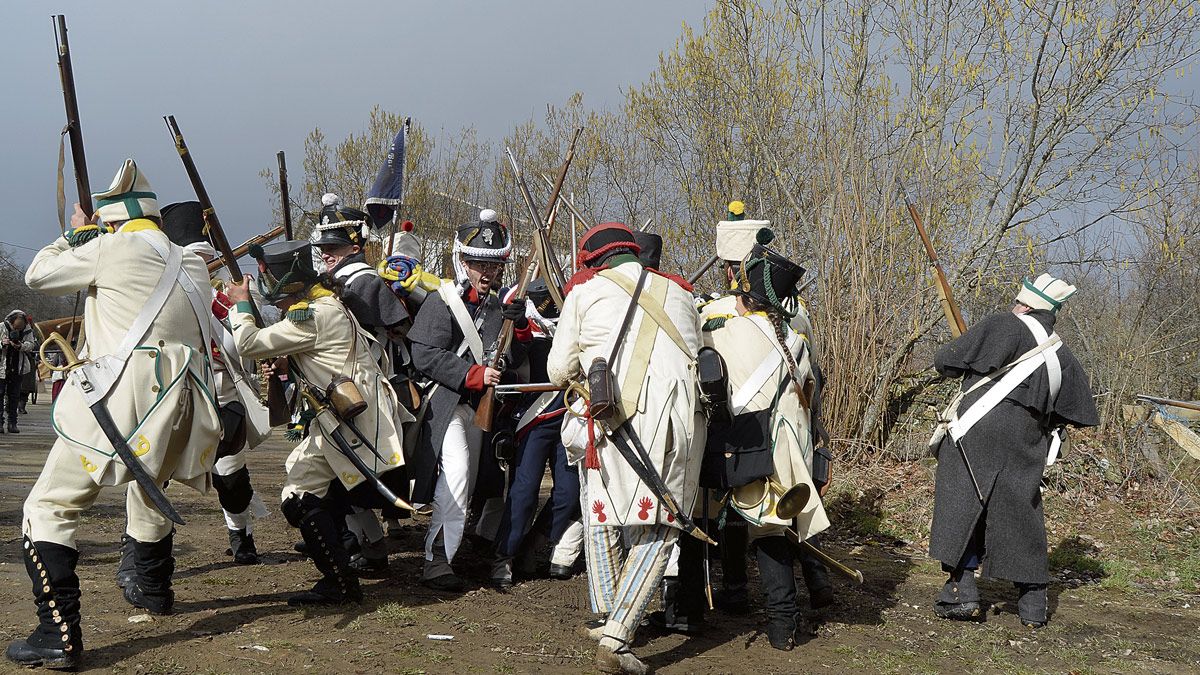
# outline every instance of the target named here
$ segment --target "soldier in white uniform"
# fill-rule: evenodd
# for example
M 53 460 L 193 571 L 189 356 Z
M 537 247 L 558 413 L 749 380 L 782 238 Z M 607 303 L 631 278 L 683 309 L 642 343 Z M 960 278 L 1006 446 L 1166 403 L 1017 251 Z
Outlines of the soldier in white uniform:
M 705 322 L 732 318 L 739 315 L 736 307 L 738 275 L 743 262 L 751 253 L 756 243 L 770 244 L 774 236 L 769 229 L 772 221 L 746 218 L 744 203 L 734 200 L 728 206 L 728 216 L 716 225 L 716 251 L 729 291 L 701 305 L 700 311 Z M 718 607 L 731 614 L 746 614 L 749 610 L 749 598 L 747 589 L 746 555 L 748 540 L 745 520 L 731 514 L 721 533 L 722 586 L 714 601 Z M 815 610 L 833 603 L 833 592 L 826 566 L 815 556 L 802 554 L 800 564 L 809 594 L 810 606 Z M 794 315 L 788 321 L 790 328 L 805 341 L 809 359 L 817 386 L 811 403 L 814 411 L 818 411 L 822 385 L 810 315 L 802 300 L 798 297 Z M 814 478 L 822 492 L 830 481 L 827 444 L 815 448 L 817 470 Z M 692 632 L 696 624 L 684 610 L 670 628 Z M 692 613 L 699 613 L 703 609 L 697 604 Z
M 262 359 L 288 356 L 289 378 L 305 391 L 311 388 L 324 393 L 341 378 L 349 378 L 366 405 L 351 421 L 356 430 L 326 407 L 319 414 L 311 408 L 302 413 L 307 435 L 286 460 L 288 472 L 281 498 L 281 509 L 289 524 L 299 529 L 312 559 L 323 577 L 312 590 L 292 596 L 288 603 L 295 606 L 360 602 L 363 596 L 343 542 L 346 527 L 344 518 L 350 507 L 377 508 L 383 504 L 374 483 L 375 478 L 403 498 L 408 497 L 408 480 L 404 465 L 401 424 L 412 419 L 398 407 L 394 393 L 369 346 L 371 338 L 336 296 L 337 282 L 327 275 L 319 276 L 312 267 L 311 243 L 304 241 L 286 241 L 253 248 L 250 253 L 259 261 L 259 288 L 264 299 L 286 310 L 286 319 L 265 328 L 258 328 L 251 313 L 249 280 L 229 288 L 228 295 L 235 305 L 229 316 L 239 353 L 246 358 Z M 354 462 L 338 450 L 336 436 L 340 434 L 371 475 L 360 473 Z
M 89 223 L 77 205 L 70 232 L 38 252 L 26 273 L 26 283 L 34 290 L 55 295 L 85 291 L 85 355 L 116 376 L 103 402 L 144 468 L 160 485 L 169 480 L 206 491 L 221 430 L 207 350 L 208 318 L 208 273 L 200 259 L 174 246 L 160 229 L 157 199 L 132 159 L 125 161 L 108 190 L 95 195 L 100 223 Z M 53 420 L 58 439 L 50 451 L 42 473 L 25 502 L 23 524 L 23 559 L 33 584 L 40 624 L 28 638 L 11 643 L 5 656 L 21 665 L 69 668 L 79 665 L 82 643 L 76 531 L 82 514 L 93 504 L 103 486 L 127 483 L 133 479 L 100 427 L 84 397 L 107 387 L 100 380 L 85 393 L 80 371 L 74 371 L 54 405 Z M 171 590 L 173 526 L 138 487 L 127 502 L 127 533 L 132 539 L 138 581 L 124 591 L 131 603 L 158 612 L 169 612 L 174 595 Z
M 789 651 L 794 645 L 797 610 L 794 564 L 798 555 L 784 532 L 793 526 L 801 539 L 808 539 L 830 525 L 810 475 L 813 452 L 810 406 L 815 386 L 806 340 L 787 324 L 798 307 L 797 286 L 804 269 L 759 244 L 738 269 L 734 317 L 709 320 L 705 325 L 705 344 L 716 349 L 725 362 L 729 383 L 728 410 L 722 410 L 710 420 L 710 433 L 700 484 L 727 493 L 727 505 L 749 523 L 749 536 L 755 543 L 769 622 L 766 633 L 772 647 Z M 799 485 L 810 497 L 794 521 L 778 516 L 774 508 L 782 492 Z M 680 588 L 680 595 L 697 596 L 699 588 Z
M 640 249 L 627 225 L 605 222 L 589 230 L 582 239 L 578 257 L 584 268 L 572 278 L 546 365 L 550 380 L 563 386 L 576 381 L 600 358 L 609 359 L 638 284 L 643 289 L 611 367 L 617 410 L 612 426 L 628 420 L 627 429 L 638 437 L 652 460 L 648 470 L 657 472 L 685 514 L 690 514 L 697 495 L 697 479 L 704 434 L 704 418 L 700 406 L 694 363 L 700 343 L 700 323 L 690 292 L 674 280 L 642 266 L 637 256 Z M 595 633 L 600 640 L 596 664 L 605 672 L 644 673 L 648 668 L 629 650 L 633 635 L 664 572 L 668 550 L 679 534 L 680 520 L 666 508 L 616 449 L 605 424 L 594 423 L 583 444 L 564 426 L 564 444 L 578 454 L 583 450 L 588 529 L 585 548 L 594 609 L 607 615 L 607 623 Z M 622 547 L 622 538 L 629 547 L 627 554 Z
M 408 360 L 403 338 L 413 320 L 405 305 L 393 292 L 372 266 L 366 263 L 364 248 L 371 217 L 367 212 L 343 205 L 337 195 L 328 192 L 322 199 L 323 207 L 311 239 L 326 269 L 344 285 L 339 298 L 363 328 L 375 338 L 372 349 L 386 355 L 385 373 L 390 379 Z M 373 511 L 356 507 L 347 520 L 347 525 L 355 536 L 351 549 L 351 566 L 359 576 L 384 576 L 388 568 L 387 549 L 381 524 Z M 402 516 L 391 509 L 389 515 Z

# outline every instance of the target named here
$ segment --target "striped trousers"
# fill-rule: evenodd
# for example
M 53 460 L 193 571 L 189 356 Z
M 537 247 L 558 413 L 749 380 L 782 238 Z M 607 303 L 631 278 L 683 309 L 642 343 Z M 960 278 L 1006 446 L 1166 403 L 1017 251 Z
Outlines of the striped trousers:
M 615 527 L 602 527 L 591 525 L 585 537 L 590 599 L 595 612 L 608 614 L 604 635 L 626 642 L 630 642 L 651 598 L 661 582 L 667 563 L 670 549 L 679 536 L 680 529 L 665 525 Z

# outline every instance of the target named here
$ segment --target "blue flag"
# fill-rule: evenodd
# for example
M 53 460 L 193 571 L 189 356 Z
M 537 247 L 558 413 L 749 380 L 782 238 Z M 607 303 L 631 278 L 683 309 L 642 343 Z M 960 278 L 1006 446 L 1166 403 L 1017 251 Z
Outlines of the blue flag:
M 405 118 L 401 131 L 397 134 L 381 168 L 377 175 L 365 201 L 365 208 L 371 217 L 371 225 L 376 228 L 381 228 L 391 222 L 403 199 L 403 181 L 406 138 L 411 118 Z

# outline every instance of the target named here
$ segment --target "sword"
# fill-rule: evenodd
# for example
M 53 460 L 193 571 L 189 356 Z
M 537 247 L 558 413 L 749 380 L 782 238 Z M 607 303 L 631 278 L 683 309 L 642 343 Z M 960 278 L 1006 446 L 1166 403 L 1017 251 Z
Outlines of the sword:
M 681 528 L 687 533 L 711 545 L 717 544 L 683 512 L 660 475 L 654 468 L 648 453 L 626 421 L 614 430 L 610 437 L 621 456 L 647 486 L 672 517 L 679 521 Z
M 710 562 L 707 549 L 704 550 L 703 568 L 705 587 L 705 592 L 708 609 L 711 610 L 715 609 L 713 599 Z M 702 517 L 705 527 L 710 527 L 709 510 L 709 488 L 704 488 L 701 495 L 703 500 L 702 513 Z
M 121 461 L 128 469 L 138 484 L 162 514 L 176 524 L 183 525 L 184 521 L 155 480 L 142 464 L 120 431 L 102 399 L 90 406 L 91 412 Z M 88 362 L 80 359 L 67 340 L 57 332 L 51 332 L 39 349 L 39 355 L 43 363 L 51 370 L 68 373 L 75 370 Z M 55 343 L 61 350 L 67 362 L 66 366 L 56 366 L 51 364 L 45 354 L 46 346 Z M 80 369 L 76 376 L 82 389 L 86 392 L 93 390 L 93 386 L 86 376 L 86 371 Z
M 408 502 L 397 495 L 387 486 L 367 467 L 365 463 L 354 451 L 346 440 L 340 429 L 335 426 L 329 433 L 330 437 L 339 451 L 353 464 L 355 468 L 375 489 L 386 500 L 395 507 L 410 511 L 415 511 L 414 507 Z M 315 415 L 314 420 L 324 411 L 329 410 L 333 415 L 335 421 L 345 422 L 336 416 L 336 412 L 321 396 L 314 388 L 305 386 L 300 393 L 313 410 Z M 378 457 L 371 445 L 366 441 L 352 424 L 346 422 L 368 448 Z
M 971 481 L 981 506 L 987 507 L 979 485 L 971 465 L 967 454 L 960 441 L 951 439 L 954 443 L 955 447 L 958 449 L 963 460 L 969 477 Z

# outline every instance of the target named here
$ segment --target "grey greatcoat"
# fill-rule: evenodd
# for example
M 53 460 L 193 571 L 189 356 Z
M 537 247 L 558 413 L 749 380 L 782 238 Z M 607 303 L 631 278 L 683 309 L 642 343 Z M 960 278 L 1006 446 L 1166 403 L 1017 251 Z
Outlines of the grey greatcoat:
M 463 343 L 463 334 L 445 302 L 438 293 L 430 293 L 423 303 L 408 334 L 414 367 L 436 386 L 425 409 L 419 417 L 421 423 L 419 440 L 410 464 L 410 476 L 414 480 L 413 503 L 432 503 L 444 436 L 455 407 L 462 402 L 474 403 L 471 391 L 466 388 L 466 378 L 475 361 L 469 350 L 459 350 Z M 478 327 L 485 353 L 493 353 L 503 320 L 501 302 L 495 294 L 490 294 L 481 304 L 466 302 L 466 307 Z M 514 339 L 510 365 L 518 365 L 524 352 Z
M 1056 352 L 1062 368 L 1061 388 L 1053 402 L 1046 367 L 1039 367 L 960 439 L 986 504 L 981 505 L 959 450 L 948 434 L 939 448 L 930 556 L 953 568 L 959 564 L 981 517 L 984 522 L 982 565 L 986 576 L 1024 583 L 1048 583 L 1047 544 L 1040 487 L 1052 429 L 1062 425 L 1095 426 L 1099 421 L 1086 373 L 1065 344 Z M 945 377 L 963 377 L 962 389 L 967 390 L 984 376 L 1008 364 L 1038 344 L 1028 328 L 1012 313 L 989 315 L 957 339 L 937 350 L 934 367 Z M 1034 310 L 1028 313 L 1051 333 L 1056 316 L 1047 310 Z M 964 412 L 991 387 L 989 383 L 963 400 L 958 411 Z

